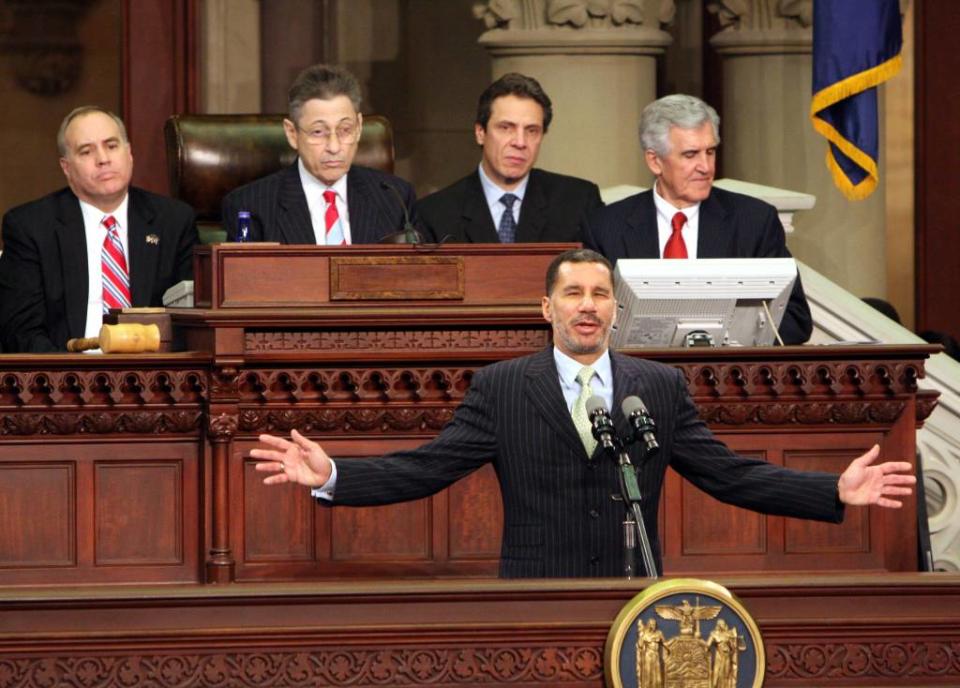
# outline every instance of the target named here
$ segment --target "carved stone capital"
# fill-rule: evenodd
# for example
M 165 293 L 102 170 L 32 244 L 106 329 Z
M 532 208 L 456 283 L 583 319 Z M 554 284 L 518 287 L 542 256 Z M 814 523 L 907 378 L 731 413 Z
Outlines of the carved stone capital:
M 489 0 L 475 3 L 473 10 L 475 16 L 483 21 L 488 29 L 517 30 L 535 30 L 552 27 L 562 27 L 572 29 L 600 29 L 633 25 L 645 25 L 657 27 L 671 22 L 676 12 L 674 0 Z
M 521 54 L 660 54 L 673 40 L 661 27 L 671 22 L 675 13 L 674 0 L 490 0 L 474 4 L 474 15 L 485 23 L 487 30 L 478 41 L 496 56 Z
M 734 54 L 773 54 L 810 53 L 812 49 L 813 0 L 716 0 L 708 5 L 708 11 L 715 14 L 724 28 L 710 39 L 711 45 L 721 53 Z

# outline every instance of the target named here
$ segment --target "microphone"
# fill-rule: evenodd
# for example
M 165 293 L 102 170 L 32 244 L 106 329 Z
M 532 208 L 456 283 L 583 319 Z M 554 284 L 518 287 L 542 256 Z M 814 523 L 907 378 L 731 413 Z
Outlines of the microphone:
M 390 191 L 397 200 L 403 212 L 404 219 L 403 230 L 389 234 L 381 238 L 377 243 L 410 244 L 417 244 L 425 242 L 422 236 L 415 228 L 410 221 L 408 209 L 399 191 L 391 184 L 385 181 L 381 181 L 381 187 Z
M 637 396 L 628 396 L 623 401 L 621 407 L 623 413 L 632 429 L 635 440 L 643 445 L 645 453 L 649 455 L 660 448 L 655 436 L 655 423 L 650 415 L 648 410 L 642 400 Z
M 595 395 L 587 399 L 585 403 L 586 412 L 591 423 L 593 437 L 607 450 L 615 450 L 618 445 L 613 421 L 602 397 Z

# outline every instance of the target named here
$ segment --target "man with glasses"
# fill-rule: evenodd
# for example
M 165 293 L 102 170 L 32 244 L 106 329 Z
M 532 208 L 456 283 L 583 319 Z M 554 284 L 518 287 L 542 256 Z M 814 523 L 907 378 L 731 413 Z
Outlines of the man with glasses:
M 298 152 L 298 159 L 292 166 L 232 191 L 223 199 L 223 218 L 228 237 L 236 239 L 238 212 L 247 211 L 251 216 L 249 240 L 297 244 L 339 245 L 373 243 L 404 228 L 404 206 L 412 213 L 415 197 L 412 187 L 400 178 L 377 170 L 353 165 L 362 129 L 361 92 L 356 78 L 343 68 L 319 64 L 306 68 L 296 78 L 289 91 L 288 117 L 283 124 L 289 145 Z
M 552 103 L 535 78 L 510 72 L 492 83 L 480 96 L 475 124 L 475 138 L 482 151 L 479 167 L 459 181 L 423 199 L 417 206 L 423 226 L 434 241 L 446 240 L 461 243 L 580 242 L 580 222 L 586 213 L 603 205 L 596 184 L 585 180 L 534 168 L 541 144 L 552 119 Z

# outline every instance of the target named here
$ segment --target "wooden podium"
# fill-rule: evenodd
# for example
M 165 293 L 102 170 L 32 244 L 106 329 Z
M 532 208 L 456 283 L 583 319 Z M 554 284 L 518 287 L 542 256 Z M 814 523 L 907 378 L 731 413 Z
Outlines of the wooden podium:
M 330 249 L 306 246 L 220 245 L 197 250 L 196 309 L 173 310 L 171 318 L 190 351 L 142 356 L 4 356 L 0 387 L 0 502 L 11 516 L 0 521 L 0 585 L 181 583 L 495 576 L 501 524 L 499 489 L 490 466 L 428 499 L 374 509 L 318 509 L 304 488 L 263 486 L 248 454 L 259 434 L 301 429 L 342 460 L 418 445 L 434 436 L 451 416 L 479 366 L 540 350 L 550 342 L 540 307 L 546 265 L 565 245 L 362 246 Z M 630 352 L 680 367 L 702 415 L 718 435 L 739 451 L 790 467 L 836 471 L 876 441 L 886 456 L 913 459 L 916 427 L 933 409 L 936 396 L 917 392 L 925 358 L 936 347 L 811 347 Z M 666 573 L 845 571 L 908 571 L 916 568 L 916 517 L 912 502 L 901 511 L 850 509 L 841 527 L 766 516 L 722 506 L 670 474 L 663 495 L 660 523 Z
M 342 248 L 219 245 L 197 253 L 198 310 L 174 316 L 193 348 L 211 350 L 213 363 L 208 432 L 213 446 L 214 541 L 207 567 L 210 581 L 399 576 L 496 576 L 502 509 L 494 473 L 490 466 L 427 500 L 371 509 L 317 509 L 304 489 L 263 487 L 248 455 L 260 432 L 285 433 L 295 427 L 322 441 L 326 449 L 342 460 L 416 445 L 432 437 L 452 415 L 475 369 L 488 362 L 531 353 L 549 344 L 548 327 L 539 311 L 546 265 L 565 245 L 461 245 L 436 248 L 364 246 Z M 681 367 L 703 416 L 723 439 L 738 451 L 793 468 L 839 472 L 852 458 L 879 442 L 884 455 L 913 459 L 916 425 L 933 407 L 927 396 L 918 404 L 916 387 L 926 349 L 864 346 L 644 351 L 633 352 Z M 720 504 L 671 474 L 666 485 L 660 518 L 666 572 L 842 570 L 902 571 L 916 568 L 916 517 L 913 505 L 899 512 L 851 509 L 841 526 L 764 516 Z
M 562 246 L 351 247 L 229 246 L 204 247 L 197 253 L 196 309 L 172 311 L 171 319 L 191 351 L 144 355 L 0 356 L 0 684 L 37 688 L 50 685 L 444 685 L 603 686 L 603 641 L 617 611 L 644 586 L 645 580 L 495 581 L 501 524 L 499 491 L 489 466 L 426 500 L 374 509 L 317 508 L 302 487 L 265 488 L 248 455 L 259 433 L 302 429 L 343 460 L 418 444 L 437 434 L 462 398 L 476 369 L 491 362 L 533 352 L 549 344 L 549 330 L 540 313 L 544 270 Z M 916 573 L 915 510 L 850 509 L 841 527 L 765 516 L 723 506 L 669 474 L 659 515 L 666 573 L 717 579 L 731 588 L 757 618 L 767 645 L 767 686 L 958 685 L 960 586 L 956 576 Z M 916 389 L 930 346 L 791 347 L 630 352 L 680 367 L 703 417 L 720 437 L 743 453 L 795 468 L 837 470 L 876 441 L 886 457 L 913 458 L 916 426 L 932 411 L 936 396 Z

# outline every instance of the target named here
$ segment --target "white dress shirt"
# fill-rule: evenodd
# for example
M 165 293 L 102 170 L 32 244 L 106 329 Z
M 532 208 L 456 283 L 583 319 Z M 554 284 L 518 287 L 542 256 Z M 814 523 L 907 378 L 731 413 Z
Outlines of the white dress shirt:
M 323 195 L 326 190 L 333 190 L 336 194 L 335 202 L 342 225 L 344 238 L 347 244 L 352 244 L 347 197 L 347 174 L 345 174 L 332 185 L 327 185 L 312 175 L 305 167 L 302 160 L 298 158 L 298 168 L 302 187 L 306 197 L 312 225 L 317 245 L 326 245 L 326 231 L 325 216 L 327 208 L 327 203 Z
M 128 235 L 128 197 L 126 195 L 114 212 L 106 213 L 84 201 L 79 201 L 83 218 L 87 253 L 88 281 L 87 307 L 84 337 L 98 337 L 103 321 L 102 248 L 108 232 L 102 222 L 108 215 L 113 216 L 117 223 L 116 228 L 122 245 L 129 276 L 130 266 Z
M 662 197 L 657 191 L 658 183 L 653 188 L 654 203 L 656 208 L 659 246 L 660 256 L 662 257 L 667 243 L 672 233 L 672 219 L 677 212 L 685 213 L 687 220 L 681 231 L 687 251 L 688 258 L 697 258 L 700 203 L 681 209 L 676 208 Z

